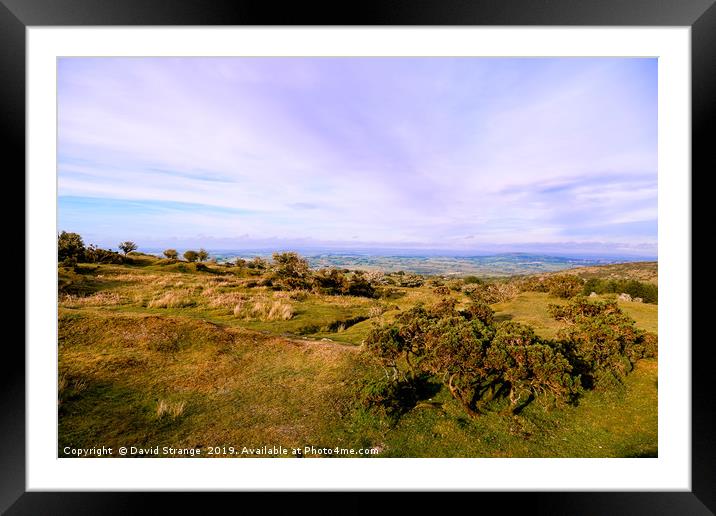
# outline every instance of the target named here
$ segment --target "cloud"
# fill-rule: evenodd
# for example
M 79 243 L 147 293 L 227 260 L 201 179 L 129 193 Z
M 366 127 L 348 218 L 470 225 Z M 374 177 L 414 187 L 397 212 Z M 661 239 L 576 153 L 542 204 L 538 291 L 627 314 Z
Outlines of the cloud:
M 355 241 L 385 245 L 479 246 L 584 241 L 656 246 L 656 59 L 316 58 L 62 58 L 58 68 L 60 220 L 83 233 L 159 241 L 201 234 L 217 239 L 306 239 L 323 242 Z

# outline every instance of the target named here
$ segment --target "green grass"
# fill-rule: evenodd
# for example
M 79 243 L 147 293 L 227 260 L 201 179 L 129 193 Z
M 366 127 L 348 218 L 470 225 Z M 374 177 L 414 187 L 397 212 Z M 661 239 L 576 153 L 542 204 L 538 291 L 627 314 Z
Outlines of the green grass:
M 603 279 L 626 279 L 642 281 L 657 284 L 658 282 L 658 262 L 654 261 L 650 262 L 632 262 L 595 266 L 581 267 L 569 269 L 560 273 L 566 272 L 570 274 L 574 274 L 584 279 L 596 278 Z
M 578 406 L 546 411 L 535 403 L 531 404 L 518 416 L 505 416 L 493 411 L 473 419 L 467 418 L 445 392 L 440 392 L 434 399 L 444 402 L 441 410 L 428 407 L 415 409 L 402 419 L 396 428 L 385 436 L 386 456 L 409 457 L 626 457 L 657 456 L 657 397 L 656 389 L 657 365 L 655 360 L 643 360 L 627 379 L 625 392 L 621 393 L 607 393 L 589 392 L 580 401 Z
M 276 445 L 287 447 L 378 447 L 382 457 L 640 457 L 657 455 L 657 360 L 642 360 L 627 378 L 626 388 L 618 392 L 587 392 L 576 407 L 546 409 L 534 402 L 517 416 L 503 415 L 498 409 L 470 419 L 443 388 L 395 421 L 359 404 L 357 390 L 370 367 L 360 360 L 360 344 L 374 323 L 388 321 L 420 302 L 429 304 L 441 298 L 430 287 L 402 288 L 393 300 L 307 294 L 294 295 L 246 285 L 252 279 L 227 268 L 210 266 L 210 272 L 180 271 L 176 263 L 162 266 L 142 255 L 149 265 L 102 265 L 60 270 L 59 345 L 60 398 L 58 452 L 65 447 L 120 446 L 233 447 Z M 554 337 L 561 326 L 547 314 L 547 304 L 561 302 L 543 293 L 530 292 L 494 306 L 498 320 L 512 320 L 532 325 L 541 336 Z M 253 320 L 233 315 L 233 296 L 241 296 L 250 303 L 258 299 L 279 300 L 293 305 L 296 314 L 288 320 Z M 643 330 L 657 331 L 657 305 L 619 302 Z M 170 292 L 184 292 L 186 307 L 151 308 L 147 305 Z M 344 328 L 335 328 L 337 322 L 372 316 Z M 176 408 L 176 414 L 160 414 L 159 406 Z M 450 292 L 461 303 L 468 301 L 462 294 Z
M 545 293 L 535 292 L 523 292 L 512 300 L 492 305 L 497 320 L 510 320 L 527 324 L 533 327 L 538 335 L 548 338 L 554 338 L 563 324 L 554 320 L 548 313 L 547 308 L 549 304 L 564 304 L 565 301 L 552 297 Z M 658 305 L 623 301 L 618 301 L 619 305 L 628 315 L 634 319 L 638 328 L 658 334 Z M 597 299 L 604 299 L 607 297 L 599 295 Z

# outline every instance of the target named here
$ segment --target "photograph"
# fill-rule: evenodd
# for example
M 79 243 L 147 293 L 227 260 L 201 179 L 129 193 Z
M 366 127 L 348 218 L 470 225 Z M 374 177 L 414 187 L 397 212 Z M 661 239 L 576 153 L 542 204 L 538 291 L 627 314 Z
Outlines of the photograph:
M 195 57 L 56 57 L 57 97 L 57 458 L 658 458 L 658 108 L 659 60 L 655 57 Z

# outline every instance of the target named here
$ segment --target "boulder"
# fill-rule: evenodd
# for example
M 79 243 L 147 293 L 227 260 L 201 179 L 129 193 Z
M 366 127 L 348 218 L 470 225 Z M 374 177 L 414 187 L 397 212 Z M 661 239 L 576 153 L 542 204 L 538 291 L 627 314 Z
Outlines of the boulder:
M 597 293 L 592 291 L 589 296 L 590 297 L 597 297 L 598 295 Z
M 632 297 L 629 294 L 625 293 L 621 293 L 618 297 L 619 300 L 624 301 L 632 301 Z
M 643 299 L 639 297 L 635 297 L 631 300 L 634 302 L 641 303 L 643 302 Z

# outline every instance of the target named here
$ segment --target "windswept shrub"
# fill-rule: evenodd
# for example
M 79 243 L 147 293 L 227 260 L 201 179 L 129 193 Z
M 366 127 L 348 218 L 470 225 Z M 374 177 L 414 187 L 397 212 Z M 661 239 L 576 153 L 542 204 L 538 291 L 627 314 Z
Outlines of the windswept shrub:
M 562 274 L 558 275 L 553 275 L 546 278 L 545 281 L 546 288 L 550 295 L 561 298 L 566 299 L 572 298 L 582 292 L 584 284 L 583 280 L 577 276 L 568 274 Z
M 493 282 L 489 283 L 476 283 L 465 285 L 462 291 L 473 301 L 479 301 L 488 304 L 493 304 L 508 301 L 516 297 L 519 292 L 518 288 L 514 283 L 508 282 Z
M 371 298 L 375 297 L 376 292 L 374 287 L 362 273 L 355 273 L 343 284 L 342 293 L 346 295 Z
M 599 294 L 617 294 L 624 293 L 628 294 L 633 298 L 641 298 L 644 303 L 658 304 L 658 286 L 653 284 L 634 280 L 625 280 L 590 278 L 585 282 L 582 292 L 584 295 L 588 295 L 592 292 Z
M 385 273 L 378 271 L 366 271 L 364 274 L 366 280 L 373 285 L 383 285 L 387 284 L 386 277 Z
M 521 292 L 548 292 L 548 285 L 546 282 L 544 277 L 538 276 L 529 276 L 524 278 L 517 281 L 517 285 Z
M 485 302 L 478 300 L 477 301 L 473 301 L 466 307 L 465 312 L 470 320 L 478 320 L 487 325 L 491 325 L 494 320 L 494 310 Z
M 196 251 L 192 250 L 188 250 L 183 253 L 183 255 L 184 259 L 189 262 L 196 262 L 198 259 L 198 254 Z
M 310 287 L 310 271 L 308 261 L 294 252 L 285 252 L 283 253 L 274 253 L 271 279 L 274 285 L 287 290 L 300 289 L 305 289 Z
M 390 380 L 394 382 L 410 382 L 424 374 L 430 374 L 444 383 L 451 394 L 470 416 L 476 416 L 498 397 L 509 397 L 509 410 L 515 412 L 536 397 L 548 398 L 557 403 L 570 401 L 580 393 L 580 379 L 573 375 L 570 361 L 552 343 L 538 339 L 529 327 L 511 322 L 492 325 L 491 310 L 483 301 L 477 301 L 463 311 L 457 311 L 455 299 L 445 298 L 432 307 L 417 306 L 399 315 L 393 323 L 373 327 L 365 341 L 365 349 L 383 365 Z
M 259 270 L 263 270 L 267 269 L 269 265 L 267 260 L 257 256 L 253 258 L 246 263 L 246 267 L 249 269 Z
M 89 263 L 123 264 L 126 259 L 120 253 L 100 248 L 93 244 L 91 244 L 85 249 L 84 256 L 84 260 Z
M 74 264 L 84 259 L 85 247 L 82 238 L 79 234 L 70 232 L 62 231 L 58 237 L 58 261 L 62 262 L 66 260 L 74 260 Z
M 615 301 L 601 301 L 593 302 L 581 297 L 562 307 L 550 305 L 549 310 L 556 319 L 569 324 L 557 334 L 564 352 L 573 356 L 573 362 L 583 376 L 586 382 L 600 388 L 621 385 L 637 360 L 655 351 L 655 339 L 636 327 L 635 322 L 621 310 Z
M 615 314 L 623 313 L 615 300 L 593 301 L 585 297 L 577 297 L 569 303 L 565 305 L 550 304 L 547 308 L 549 314 L 557 320 L 570 323 L 574 323 L 580 319 L 586 317 L 594 317 L 602 315 Z
M 540 396 L 543 400 L 547 398 L 557 404 L 573 400 L 581 391 L 580 378 L 572 375 L 572 365 L 549 341 L 539 339 L 531 328 L 522 324 L 508 321 L 499 324 L 488 353 L 487 361 L 491 368 L 500 372 L 500 376 L 508 391 L 511 412 L 515 412 L 534 397 Z
M 138 247 L 136 243 L 132 241 L 124 241 L 119 244 L 118 243 L 118 248 L 123 252 L 125 256 L 129 253 L 133 251 L 137 250 Z
M 344 273 L 335 268 L 325 269 L 326 268 L 318 270 L 312 277 L 313 289 L 319 293 L 330 295 L 336 295 L 342 293 L 345 285 L 347 281 Z
M 400 271 L 391 274 L 390 278 L 393 284 L 397 286 L 414 288 L 423 286 L 425 282 L 425 278 L 417 274 L 409 274 L 402 271 Z

